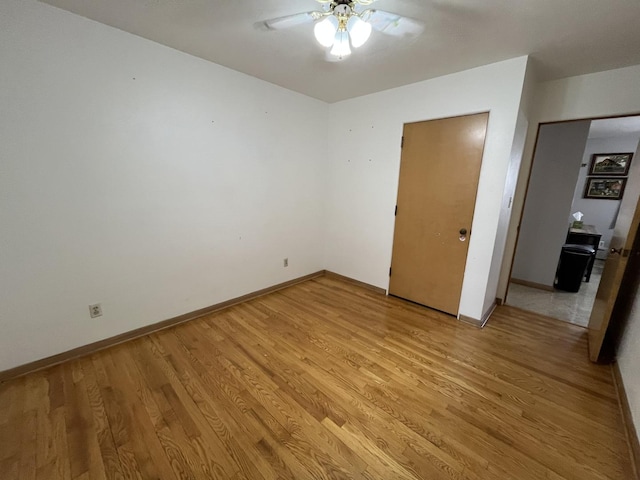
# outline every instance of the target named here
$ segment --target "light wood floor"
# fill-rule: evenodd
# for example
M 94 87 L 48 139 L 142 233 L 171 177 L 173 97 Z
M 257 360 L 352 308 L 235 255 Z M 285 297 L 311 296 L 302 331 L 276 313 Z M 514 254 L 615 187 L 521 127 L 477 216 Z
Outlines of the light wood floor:
M 324 276 L 203 318 L 0 385 L 0 475 L 1 479 L 213 478 L 258 480 L 263 478 L 470 479 L 581 479 L 632 479 L 631 466 L 610 368 L 588 363 L 585 329 L 501 306 L 484 330 L 462 324 L 447 316 Z

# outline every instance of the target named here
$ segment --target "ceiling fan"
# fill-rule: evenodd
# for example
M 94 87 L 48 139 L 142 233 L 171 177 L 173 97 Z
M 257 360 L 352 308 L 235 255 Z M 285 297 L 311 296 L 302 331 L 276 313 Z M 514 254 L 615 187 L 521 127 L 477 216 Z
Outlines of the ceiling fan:
M 423 24 L 415 20 L 397 14 L 375 9 L 366 8 L 377 0 L 315 0 L 324 5 L 322 10 L 306 12 L 270 19 L 263 22 L 264 26 L 270 30 L 279 30 L 309 23 L 315 23 L 314 32 L 316 40 L 324 47 L 329 48 L 330 60 L 341 60 L 351 54 L 351 47 L 357 48 L 363 45 L 369 38 L 373 29 L 388 35 L 400 37 L 415 37 L 423 31 Z

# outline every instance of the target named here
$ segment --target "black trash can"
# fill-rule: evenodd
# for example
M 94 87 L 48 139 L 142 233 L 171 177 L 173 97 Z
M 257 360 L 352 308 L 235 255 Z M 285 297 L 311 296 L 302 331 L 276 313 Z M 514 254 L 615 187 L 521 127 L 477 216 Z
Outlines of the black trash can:
M 595 253 L 595 248 L 588 245 L 567 244 L 563 245 L 554 283 L 556 289 L 572 292 L 578 292 L 580 288 L 586 269 Z

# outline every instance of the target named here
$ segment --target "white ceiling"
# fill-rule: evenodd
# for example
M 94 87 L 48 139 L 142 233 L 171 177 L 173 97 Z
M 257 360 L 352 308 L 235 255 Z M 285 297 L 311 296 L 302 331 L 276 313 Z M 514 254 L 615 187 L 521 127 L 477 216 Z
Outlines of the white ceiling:
M 261 20 L 320 8 L 316 0 L 41 0 L 47 3 L 103 23 L 325 101 L 333 102 L 527 54 L 532 54 L 541 81 L 626 66 L 640 63 L 640 0 L 377 0 L 375 7 L 421 20 L 426 26 L 423 35 L 413 40 L 400 39 L 375 32 L 367 44 L 357 50 L 345 61 L 334 63 L 326 62 L 323 48 L 317 45 L 312 33 L 313 25 L 301 25 L 285 31 L 266 31 L 256 26 Z
M 640 116 L 633 116 L 627 117 L 595 120 L 590 123 L 589 138 L 605 138 L 610 137 L 635 136 L 640 136 Z

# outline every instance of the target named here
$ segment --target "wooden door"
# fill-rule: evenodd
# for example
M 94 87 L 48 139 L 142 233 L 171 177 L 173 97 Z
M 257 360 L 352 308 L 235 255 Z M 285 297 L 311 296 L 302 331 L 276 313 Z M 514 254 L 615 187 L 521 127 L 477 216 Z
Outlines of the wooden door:
M 607 257 L 589 321 L 589 358 L 595 362 L 599 360 L 606 334 L 610 324 L 612 314 L 621 286 L 624 274 L 629 261 L 629 257 L 633 250 L 640 221 L 640 182 L 634 179 L 634 183 L 627 186 L 620 208 L 612 239 L 610 243 L 611 249 Z
M 472 115 L 406 124 L 404 129 L 390 281 L 389 293 L 457 316 L 460 299 L 478 183 L 489 113 Z

